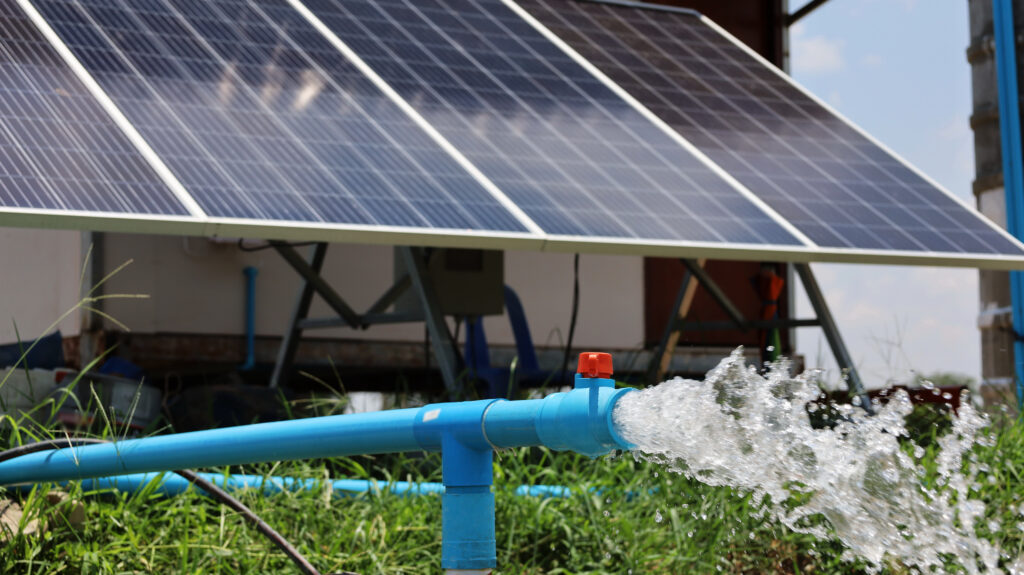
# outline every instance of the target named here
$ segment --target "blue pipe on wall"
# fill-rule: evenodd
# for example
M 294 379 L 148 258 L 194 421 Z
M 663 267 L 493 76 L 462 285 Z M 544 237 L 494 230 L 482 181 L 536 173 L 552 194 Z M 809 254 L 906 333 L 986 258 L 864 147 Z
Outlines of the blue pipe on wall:
M 608 354 L 583 354 L 579 367 L 598 365 L 597 356 L 606 356 L 602 369 L 577 375 L 573 391 L 553 394 L 542 399 L 516 401 L 494 400 L 433 404 L 418 408 L 284 421 L 131 440 L 35 453 L 0 463 L 0 485 L 44 482 L 191 468 L 234 465 L 274 461 L 425 450 L 442 452 L 442 475 L 445 491 L 442 500 L 442 569 L 483 569 L 495 567 L 494 496 L 491 491 L 493 449 L 543 445 L 555 450 L 571 450 L 591 456 L 631 447 L 616 431 L 611 416 L 616 400 L 631 389 L 614 389 Z
M 256 278 L 258 274 L 258 268 L 251 266 L 246 266 L 243 271 L 246 280 L 245 309 L 245 326 L 246 350 L 245 361 L 238 369 L 247 371 L 255 368 L 255 311 L 256 307 L 255 298 L 255 292 Z
M 1005 201 L 1006 205 L 1007 229 L 1015 238 L 1024 239 L 1024 148 L 1022 144 L 1016 57 L 1017 42 L 1012 0 L 993 0 L 993 11 L 1000 126 Z M 1024 340 L 1021 336 L 1024 332 L 1024 272 L 1009 271 L 1013 327 L 1015 335 L 1014 352 L 1015 358 L 1016 388 L 1018 405 L 1024 405 Z

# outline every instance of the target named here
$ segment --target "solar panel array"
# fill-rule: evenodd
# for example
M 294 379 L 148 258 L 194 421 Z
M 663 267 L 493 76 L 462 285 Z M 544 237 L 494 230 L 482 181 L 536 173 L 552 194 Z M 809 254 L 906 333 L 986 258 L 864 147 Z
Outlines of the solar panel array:
M 69 68 L 54 49 L 12 0 L 0 0 L 0 206 L 11 208 L 113 213 L 187 215 L 187 210 Z
M 524 8 L 771 206 L 819 246 L 842 248 L 975 253 L 1019 252 L 1019 248 L 988 222 L 969 210 L 797 87 L 791 80 L 693 13 L 639 8 L 576 0 L 521 0 Z
M 0 214 L 7 223 L 18 209 L 66 214 L 137 214 L 200 223 L 181 233 L 239 233 L 322 239 L 392 234 L 429 244 L 456 236 L 508 247 L 525 245 L 642 253 L 843 260 L 856 253 L 875 260 L 1007 265 L 1024 259 L 1024 247 L 924 178 L 698 15 L 571 0 L 247 0 L 0 0 Z
M 549 234 L 719 242 L 799 245 L 796 239 L 699 159 L 647 119 L 499 0 L 464 0 L 457 3 L 435 0 L 310 0 L 307 7 L 391 85 Z
M 218 217 L 410 227 L 526 231 L 524 226 L 437 144 L 284 1 L 265 0 L 255 4 L 225 0 L 210 2 L 199 0 L 37 0 L 40 12 L 210 216 Z

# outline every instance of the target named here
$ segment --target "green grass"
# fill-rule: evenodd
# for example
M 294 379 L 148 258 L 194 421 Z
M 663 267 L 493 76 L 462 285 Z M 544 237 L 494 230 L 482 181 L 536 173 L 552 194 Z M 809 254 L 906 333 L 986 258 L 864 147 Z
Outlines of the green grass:
M 595 459 L 537 448 L 500 451 L 494 460 L 499 574 L 638 573 L 863 573 L 865 566 L 841 561 L 842 545 L 791 531 L 762 518 L 750 498 L 729 489 L 704 486 L 628 455 Z M 37 534 L 17 534 L 0 544 L 0 574 L 241 573 L 298 573 L 287 558 L 229 509 L 196 493 L 168 498 L 149 491 L 135 495 L 111 492 L 85 493 L 75 484 L 66 489 L 85 506 L 85 525 L 70 525 L 59 510 L 49 509 L 42 496 L 52 487 L 43 485 L 28 493 L 6 492 L 25 506 L 28 518 L 42 518 L 48 526 Z M 247 491 L 239 497 L 299 548 L 323 572 L 438 574 L 441 546 L 439 496 L 402 497 L 378 492 L 350 498 L 332 498 L 322 491 L 263 496 Z M 998 430 L 994 444 L 978 449 L 978 463 L 989 466 L 992 479 L 983 483 L 981 493 L 1004 526 L 992 535 L 1013 558 L 1021 554 L 1024 538 L 1017 524 L 1024 497 L 1024 426 L 1010 424 Z M 434 453 L 347 458 L 238 467 L 224 471 L 317 478 L 372 478 L 380 480 L 440 481 L 440 457 Z M 0 425 L 0 448 L 48 435 L 46 428 L 24 419 Z M 574 486 L 573 496 L 565 499 L 521 497 L 512 494 L 519 484 L 557 484 Z M 883 573 L 908 573 L 898 565 L 888 565 Z

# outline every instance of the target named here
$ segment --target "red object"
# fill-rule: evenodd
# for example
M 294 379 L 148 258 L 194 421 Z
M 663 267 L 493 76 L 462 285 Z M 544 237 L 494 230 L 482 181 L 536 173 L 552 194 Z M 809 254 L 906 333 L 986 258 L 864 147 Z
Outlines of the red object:
M 766 320 L 776 319 L 778 312 L 778 303 L 782 293 L 785 282 L 783 278 L 776 274 L 774 270 L 765 270 L 755 280 L 757 284 L 759 293 L 762 299 L 762 315 L 761 319 Z
M 610 378 L 613 373 L 612 355 L 608 353 L 592 352 L 584 352 L 579 356 L 577 373 L 583 375 L 588 378 L 600 378 L 605 379 Z

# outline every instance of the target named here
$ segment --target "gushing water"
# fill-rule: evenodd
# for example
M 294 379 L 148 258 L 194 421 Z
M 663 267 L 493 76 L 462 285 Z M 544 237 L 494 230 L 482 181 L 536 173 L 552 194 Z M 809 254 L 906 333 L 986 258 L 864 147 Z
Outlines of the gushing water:
M 808 416 L 821 392 L 811 376 L 790 377 L 787 361 L 772 365 L 765 377 L 746 365 L 739 349 L 708 374 L 705 382 L 677 379 L 621 397 L 612 415 L 620 432 L 640 457 L 667 465 L 672 470 L 710 485 L 730 486 L 751 492 L 771 516 L 794 530 L 825 538 L 836 537 L 847 546 L 845 558 L 862 557 L 878 569 L 886 556 L 925 571 L 943 565 L 943 558 L 953 557 L 969 573 L 998 573 L 999 550 L 975 535 L 975 525 L 984 518 L 984 504 L 969 497 L 975 474 L 962 472 L 964 458 L 975 443 L 987 441 L 982 432 L 988 420 L 963 401 L 950 432 L 938 439 L 937 469 L 939 477 L 936 488 L 925 487 L 922 448 L 906 450 L 900 441 L 907 436 L 904 419 L 913 409 L 906 392 L 899 391 L 870 418 L 855 406 L 838 406 L 834 428 L 813 429 Z M 827 519 L 828 527 L 813 519 L 820 515 Z

